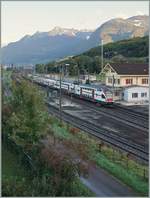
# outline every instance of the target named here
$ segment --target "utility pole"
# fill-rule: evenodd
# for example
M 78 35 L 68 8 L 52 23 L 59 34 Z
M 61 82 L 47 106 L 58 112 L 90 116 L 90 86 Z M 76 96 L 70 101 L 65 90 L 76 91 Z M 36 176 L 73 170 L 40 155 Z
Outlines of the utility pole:
M 33 81 L 35 73 L 35 65 L 32 65 L 32 84 L 33 82 Z
M 113 89 L 113 100 L 114 98 L 114 89 L 115 79 L 113 74 L 113 83 L 112 81 L 113 85 L 112 83 L 113 87 L 112 85 Z
M 103 40 L 101 40 L 101 72 L 103 69 Z
M 36 67 L 37 66 L 33 65 L 34 71 L 34 76 L 36 73 Z
M 89 67 L 88 70 L 88 84 L 90 84 L 89 73 Z
M 45 68 L 46 71 L 45 71 L 47 75 L 47 64 Z
M 60 67 L 60 71 L 59 69 L 60 73 L 60 90 L 59 103 L 60 119 L 60 122 L 62 122 L 62 94 L 61 90 L 62 92 L 61 88 L 62 74 L 62 64 Z
M 78 65 L 77 64 L 78 76 L 78 85 L 79 83 L 79 79 L 80 73 Z

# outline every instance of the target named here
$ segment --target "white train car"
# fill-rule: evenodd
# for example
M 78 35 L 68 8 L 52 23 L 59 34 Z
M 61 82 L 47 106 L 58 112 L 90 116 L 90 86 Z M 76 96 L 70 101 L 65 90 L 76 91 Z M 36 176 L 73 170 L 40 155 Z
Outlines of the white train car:
M 95 85 L 83 84 L 85 85 L 80 84 L 76 84 L 72 81 L 62 81 L 61 84 L 61 88 L 68 94 L 74 94 L 74 95 L 79 97 L 83 99 L 89 100 L 93 102 L 104 104 L 112 104 L 113 102 L 113 97 L 112 92 L 105 86 L 99 85 Z M 36 80 L 34 81 L 42 83 L 44 85 L 46 85 L 56 89 L 60 89 L 60 81 L 58 80 L 51 79 L 39 77 L 34 79 Z
M 113 97 L 112 93 L 109 89 L 104 86 L 98 85 L 80 85 L 80 98 L 84 98 L 92 101 L 95 102 L 103 104 L 112 104 L 113 102 Z

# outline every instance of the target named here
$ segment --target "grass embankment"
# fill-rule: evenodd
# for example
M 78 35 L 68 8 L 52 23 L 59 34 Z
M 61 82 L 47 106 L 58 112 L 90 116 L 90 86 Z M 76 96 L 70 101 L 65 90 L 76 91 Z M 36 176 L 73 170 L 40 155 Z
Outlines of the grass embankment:
M 75 143 L 80 142 L 85 145 L 86 150 L 88 159 L 93 161 L 100 167 L 106 170 L 111 174 L 129 186 L 136 191 L 139 195 L 146 196 L 148 195 L 148 166 L 142 165 L 130 158 L 124 153 L 122 153 L 114 149 L 99 142 L 93 138 L 90 137 L 86 134 L 75 129 L 70 126 L 70 127 L 66 124 L 63 123 L 63 126 L 59 126 L 59 123 L 57 119 L 53 118 L 53 129 L 55 133 L 55 136 L 64 139 L 71 142 L 72 145 L 74 141 Z
M 21 163 L 19 157 L 15 152 L 11 150 L 3 143 L 2 146 L 2 196 L 25 196 L 27 195 L 25 191 L 24 192 L 24 187 L 28 188 L 28 185 L 30 185 L 30 181 L 27 176 L 27 173 L 25 169 Z
M 21 164 L 20 162 L 19 164 L 19 159 L 17 155 L 18 154 L 16 154 L 8 149 L 6 145 L 2 144 L 2 176 L 9 179 L 13 179 L 17 176 L 19 178 L 21 178 L 25 176 L 26 175 L 25 172 L 26 172 L 22 165 Z
M 36 191 L 37 186 L 34 184 L 36 180 L 30 178 L 30 170 L 27 170 L 22 163 L 21 164 L 20 158 L 15 151 L 11 150 L 5 145 L 3 143 L 2 148 L 2 192 L 3 196 L 31 196 L 35 195 L 38 196 L 43 195 Z M 88 188 L 83 185 L 79 179 L 76 179 L 73 184 L 72 193 L 75 196 L 94 196 L 94 192 L 93 194 Z M 43 183 L 38 182 L 39 186 Z M 44 193 L 43 196 L 49 196 Z M 49 188 L 51 188 L 51 184 L 50 183 Z M 51 194 L 48 195 L 51 196 Z

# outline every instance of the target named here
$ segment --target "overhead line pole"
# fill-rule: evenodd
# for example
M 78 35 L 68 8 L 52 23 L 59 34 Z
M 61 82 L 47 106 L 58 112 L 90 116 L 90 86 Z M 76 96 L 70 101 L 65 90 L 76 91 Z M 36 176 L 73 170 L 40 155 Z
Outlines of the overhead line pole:
M 62 64 L 60 67 L 60 90 L 59 103 L 60 119 L 60 122 L 62 122 L 62 94 L 61 90 L 62 92 L 61 88 L 62 74 Z
M 78 85 L 79 83 L 79 79 L 80 73 L 78 65 L 77 66 L 78 78 Z
M 101 71 L 103 68 L 103 40 L 101 40 Z

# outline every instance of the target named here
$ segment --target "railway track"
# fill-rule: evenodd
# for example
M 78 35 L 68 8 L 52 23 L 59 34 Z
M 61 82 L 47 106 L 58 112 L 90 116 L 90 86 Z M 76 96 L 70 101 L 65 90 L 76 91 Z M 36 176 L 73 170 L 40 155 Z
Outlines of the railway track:
M 115 102 L 114 107 L 119 111 L 120 109 L 120 111 L 128 114 L 131 115 L 138 117 L 138 118 L 148 120 L 149 116 L 149 114 L 147 113 L 138 112 L 128 107 L 125 107 L 119 104 L 116 104 Z
M 96 112 L 100 114 L 101 113 L 103 113 L 105 116 L 110 117 L 113 119 L 123 122 L 128 125 L 132 126 L 136 128 L 146 132 L 148 133 L 148 115 L 144 115 L 141 113 L 133 111 L 124 107 L 122 107 L 118 105 L 114 104 L 113 107 L 109 108 L 99 107 L 94 103 L 91 102 L 87 100 L 82 100 L 76 97 L 74 97 L 70 100 L 72 100 L 76 102 L 81 104 L 81 103 L 89 108 L 91 108 Z M 63 97 L 70 99 L 70 97 L 66 94 L 63 94 Z M 39 84 L 40 86 L 47 87 L 46 85 L 42 86 L 44 85 Z M 54 89 L 55 88 L 49 87 L 50 89 Z
M 134 143 L 131 143 L 125 139 L 120 137 L 116 135 L 110 130 L 105 130 L 87 121 L 81 119 L 75 116 L 69 114 L 63 111 L 62 114 L 62 118 L 65 122 L 69 123 L 74 126 L 100 139 L 107 143 L 112 145 L 128 153 L 145 162 L 148 162 L 148 152 L 142 148 L 143 147 Z M 52 104 L 47 103 L 48 106 L 51 114 L 53 114 L 59 118 L 60 118 L 59 108 L 58 110 L 58 108 L 51 105 Z
M 134 111 L 130 111 L 129 109 L 123 108 L 118 105 L 115 105 L 114 103 L 114 107 L 109 108 L 98 106 L 94 103 L 91 102 L 87 100 L 82 100 L 76 97 L 72 97 L 72 100 L 67 94 L 63 94 L 63 98 L 64 97 L 71 100 L 83 105 L 87 107 L 98 114 L 98 115 L 102 114 L 110 118 L 119 122 L 123 122 L 125 124 L 138 129 L 139 130 L 141 130 L 141 133 L 147 133 L 148 135 L 148 116 L 142 115 L 141 114 Z M 45 87 L 45 88 L 48 86 L 44 85 L 44 86 L 38 83 L 39 85 Z M 55 88 L 49 87 L 50 89 L 54 89 Z
M 126 124 L 141 130 L 142 131 L 148 133 L 148 118 L 139 118 L 139 115 L 131 112 L 131 113 L 127 111 L 128 112 L 125 112 L 119 109 L 119 110 L 115 108 L 106 108 L 97 106 L 89 101 L 82 100 L 77 98 L 72 98 L 72 101 L 74 101 L 85 106 L 98 114 L 98 115 L 101 114 L 106 115 L 104 116 L 109 117 L 118 121 L 119 122 L 124 122 Z M 65 95 L 63 96 L 69 99 L 71 98 Z
M 144 147 L 132 142 L 130 142 L 125 138 L 121 137 L 118 135 L 114 134 L 114 132 L 110 130 L 102 128 L 86 120 L 81 119 L 75 116 L 63 111 L 62 114 L 62 118 L 65 122 L 69 123 L 74 126 L 81 129 L 81 130 L 85 131 L 94 136 L 102 140 L 107 143 L 112 145 L 120 149 L 129 153 L 139 159 L 145 162 L 148 162 L 148 152 Z M 132 112 L 132 113 L 129 112 L 125 110 L 126 114 L 127 117 L 128 115 L 128 119 L 124 117 L 125 118 L 120 118 L 120 115 L 116 115 L 116 109 L 115 112 L 115 116 L 118 121 L 123 121 L 131 126 L 134 125 L 134 127 L 139 128 L 143 130 L 144 128 L 144 132 L 147 132 L 147 127 L 145 127 L 145 123 L 144 122 L 144 126 L 136 122 L 136 123 L 132 120 L 131 122 L 131 114 L 133 119 L 139 119 L 139 115 L 138 117 L 137 114 Z M 89 107 L 87 108 L 91 108 L 97 113 L 102 113 L 114 119 L 114 113 L 113 113 L 107 110 L 109 109 L 104 108 L 100 108 L 98 107 L 94 104 L 90 102 L 81 100 L 79 99 L 73 98 L 71 99 L 75 100 L 79 103 Z M 48 103 L 49 109 L 51 110 L 50 112 L 59 118 L 60 116 L 59 109 L 49 104 Z M 140 115 L 140 120 L 141 118 L 145 121 L 146 120 L 145 116 L 142 118 Z M 63 95 L 66 97 L 70 98 L 69 96 Z M 47 86 L 40 85 L 46 88 Z

